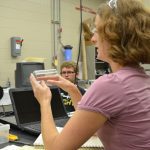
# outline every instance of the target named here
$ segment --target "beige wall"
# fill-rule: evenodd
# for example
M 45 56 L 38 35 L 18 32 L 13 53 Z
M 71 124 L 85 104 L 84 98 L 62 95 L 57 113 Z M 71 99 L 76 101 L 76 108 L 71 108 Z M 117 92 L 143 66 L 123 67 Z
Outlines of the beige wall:
M 0 85 L 5 87 L 8 77 L 13 87 L 14 85 L 14 71 L 16 66 L 16 62 L 20 62 L 25 58 L 30 56 L 35 57 L 42 57 L 47 58 L 45 62 L 46 69 L 51 67 L 52 59 L 53 52 L 51 44 L 51 12 L 50 7 L 51 9 L 50 3 L 51 4 L 50 0 L 0 0 L 0 58 Z M 75 10 L 75 6 L 79 6 L 79 0 L 61 0 L 61 20 L 63 32 L 62 33 L 62 41 L 65 45 L 69 44 L 73 46 L 73 59 L 76 59 L 78 50 L 79 34 L 79 25 L 80 21 L 79 16 L 79 11 Z M 18 36 L 23 38 L 24 40 L 21 52 L 21 56 L 15 58 L 11 57 L 10 44 L 10 38 L 14 36 Z M 91 8 L 96 9 L 100 2 L 100 0 L 83 0 L 83 5 Z M 83 13 L 83 19 L 87 18 L 91 16 L 89 13 Z M 57 54 L 62 55 L 62 53 L 59 49 Z
M 42 57 L 47 58 L 45 62 L 45 68 L 51 68 L 53 52 L 52 45 L 51 41 L 52 41 L 51 37 L 52 33 L 51 28 L 51 0 L 0 0 L 0 85 L 5 87 L 8 77 L 13 87 L 14 85 L 14 71 L 16 66 L 16 62 L 20 62 L 25 58 L 30 56 L 35 57 Z M 64 45 L 69 44 L 73 46 L 73 60 L 77 59 L 79 40 L 79 33 L 80 17 L 79 19 L 80 13 L 74 8 L 79 5 L 80 0 L 60 0 L 61 4 L 61 25 L 63 30 L 62 33 L 62 41 Z M 11 57 L 10 44 L 10 38 L 14 36 L 18 36 L 23 38 L 24 40 L 22 48 L 21 56 L 15 58 Z M 86 6 L 96 10 L 98 6 L 101 2 L 106 0 L 83 0 L 83 6 Z M 83 12 L 83 20 L 94 16 L 89 13 Z M 149 0 L 143 0 L 147 7 L 149 7 Z M 62 52 L 59 48 L 57 52 L 58 56 L 62 56 Z
M 149 10 L 150 10 L 150 0 L 143 0 L 144 3 L 146 8 Z
M 61 20 L 63 29 L 62 36 L 62 41 L 65 45 L 68 44 L 72 45 L 73 47 L 73 59 L 76 59 L 78 52 L 77 54 L 79 47 L 78 45 L 79 41 L 79 36 L 80 24 L 79 26 L 80 20 L 80 13 L 79 11 L 75 9 L 75 7 L 79 7 L 79 0 L 63 0 L 61 3 Z M 91 8 L 96 11 L 96 9 L 100 3 L 100 0 L 83 0 L 83 6 L 86 6 Z M 88 18 L 93 18 L 94 16 L 94 15 L 83 11 L 83 20 L 87 19 Z
M 51 36 L 50 31 L 51 33 L 50 26 L 50 1 L 46 0 L 0 0 L 0 23 L 1 21 L 0 28 L 0 53 L 0 84 L 4 87 L 8 78 L 9 78 L 13 86 L 14 84 L 14 73 L 16 62 L 18 62 L 22 61 L 25 57 L 29 56 L 44 57 L 50 57 L 50 46 Z M 21 56 L 14 58 L 11 57 L 10 46 L 10 37 L 14 37 L 12 36 L 18 36 L 23 38 L 24 39 Z

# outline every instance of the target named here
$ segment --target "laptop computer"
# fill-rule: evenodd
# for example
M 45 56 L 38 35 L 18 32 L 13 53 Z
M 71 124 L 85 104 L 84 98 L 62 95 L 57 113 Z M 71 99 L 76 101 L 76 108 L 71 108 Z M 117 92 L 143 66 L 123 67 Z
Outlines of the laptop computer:
M 40 114 L 40 106 L 38 102 L 34 96 L 32 88 L 28 87 L 29 88 L 13 88 L 9 90 L 10 97 L 12 104 L 17 125 L 19 128 L 25 131 L 27 131 L 31 133 L 39 134 L 41 133 L 40 124 L 41 117 Z M 60 92 L 58 87 L 52 86 L 50 88 L 52 93 L 52 97 L 51 104 L 52 112 L 53 116 L 56 126 L 62 127 L 65 125 L 69 118 L 67 114 L 64 106 L 62 100 Z

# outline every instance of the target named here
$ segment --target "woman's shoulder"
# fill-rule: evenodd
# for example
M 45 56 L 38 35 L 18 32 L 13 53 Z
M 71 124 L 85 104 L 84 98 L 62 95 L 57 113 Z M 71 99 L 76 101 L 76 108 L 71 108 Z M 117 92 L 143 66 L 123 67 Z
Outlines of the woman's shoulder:
M 114 73 L 109 73 L 111 74 L 106 74 L 102 76 L 101 76 L 96 80 L 98 81 L 94 83 L 99 83 L 99 81 L 102 85 L 103 83 L 107 84 L 116 83 L 114 84 L 122 82 L 121 81 L 120 76 L 118 74 Z
M 123 67 L 123 68 L 113 73 L 107 74 L 104 75 L 99 77 L 98 80 L 101 82 L 109 82 L 122 83 L 128 79 L 133 78 L 137 76 L 144 76 L 146 75 L 143 69 L 144 68 L 137 68 L 127 67 Z
M 102 76 L 101 76 L 92 83 L 92 84 L 88 89 L 89 93 L 93 93 L 97 94 L 95 93 L 108 92 L 113 91 L 115 94 L 115 90 L 116 92 L 121 91 L 122 87 L 121 89 L 122 85 L 122 81 L 120 80 L 116 74 L 110 73 L 112 74 L 106 74 Z

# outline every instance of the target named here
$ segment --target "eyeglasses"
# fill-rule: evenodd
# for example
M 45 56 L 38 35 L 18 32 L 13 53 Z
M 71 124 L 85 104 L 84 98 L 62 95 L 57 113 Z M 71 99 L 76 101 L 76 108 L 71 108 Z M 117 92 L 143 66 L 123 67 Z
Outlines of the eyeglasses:
M 60 73 L 63 75 L 68 74 L 72 74 L 76 72 L 73 71 L 64 71 Z

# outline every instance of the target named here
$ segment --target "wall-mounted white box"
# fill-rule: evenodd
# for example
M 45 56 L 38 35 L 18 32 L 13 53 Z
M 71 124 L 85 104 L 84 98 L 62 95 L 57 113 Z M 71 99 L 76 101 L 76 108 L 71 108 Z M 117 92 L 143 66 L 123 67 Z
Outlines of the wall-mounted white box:
M 10 125 L 8 124 L 4 124 L 0 123 L 0 144 L 7 143 L 9 140 L 9 135 Z

